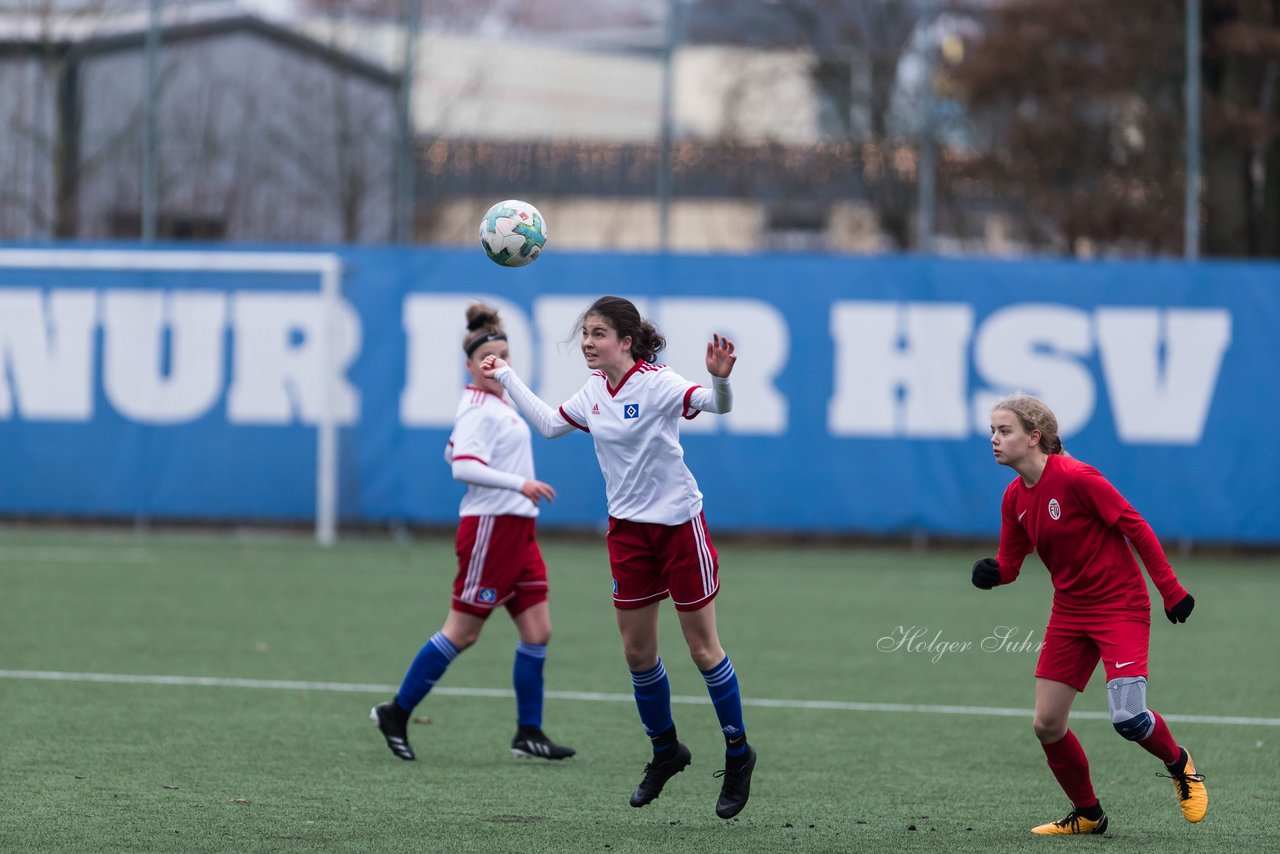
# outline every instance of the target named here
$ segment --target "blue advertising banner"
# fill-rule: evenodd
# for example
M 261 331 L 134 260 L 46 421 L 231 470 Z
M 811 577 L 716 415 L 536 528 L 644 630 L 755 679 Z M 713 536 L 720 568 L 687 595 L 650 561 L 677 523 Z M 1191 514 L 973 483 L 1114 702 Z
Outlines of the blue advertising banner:
M 0 266 L 0 514 L 123 518 L 303 520 L 315 513 L 316 425 L 328 406 L 339 424 L 339 512 L 343 522 L 449 524 L 464 488 L 452 480 L 442 455 L 466 378 L 461 347 L 467 303 L 479 298 L 501 309 L 517 371 L 547 402 L 558 406 L 586 380 L 574 322 L 593 298 L 610 292 L 632 298 L 669 339 L 661 360 L 693 382 L 707 383 L 702 353 L 713 331 L 738 342 L 734 412 L 702 416 L 681 426 L 687 462 L 700 484 L 712 530 L 987 536 L 998 531 L 1000 495 L 1013 473 L 994 462 L 988 441 L 990 404 L 1013 389 L 1041 396 L 1055 409 L 1067 451 L 1100 468 L 1164 538 L 1247 543 L 1280 543 L 1280 386 L 1280 265 L 1234 263 L 1017 261 L 793 256 L 658 256 L 551 252 L 522 270 L 497 267 L 475 251 L 340 249 L 345 274 L 335 324 L 326 328 L 317 275 L 303 272 L 213 270 L 199 261 L 219 251 L 193 253 L 189 268 L 157 271 Z M 533 439 L 538 475 L 559 491 L 540 521 L 544 527 L 595 528 L 605 521 L 604 490 L 589 437 L 576 433 L 552 441 Z

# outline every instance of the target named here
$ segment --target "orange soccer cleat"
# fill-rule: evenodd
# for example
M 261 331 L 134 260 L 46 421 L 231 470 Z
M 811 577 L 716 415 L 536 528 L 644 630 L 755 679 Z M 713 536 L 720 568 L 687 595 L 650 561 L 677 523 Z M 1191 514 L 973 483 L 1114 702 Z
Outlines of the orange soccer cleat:
M 1173 780 L 1180 808 L 1184 817 L 1188 822 L 1197 823 L 1203 819 L 1207 811 L 1208 801 L 1207 787 L 1204 782 L 1204 775 L 1197 772 L 1189 752 L 1182 748 L 1182 753 L 1185 758 L 1185 763 L 1181 773 L 1171 773 L 1167 776 Z
M 1044 835 L 1104 834 L 1108 826 L 1108 818 L 1104 812 L 1095 820 L 1084 817 L 1074 810 L 1063 819 L 1031 828 L 1031 833 Z

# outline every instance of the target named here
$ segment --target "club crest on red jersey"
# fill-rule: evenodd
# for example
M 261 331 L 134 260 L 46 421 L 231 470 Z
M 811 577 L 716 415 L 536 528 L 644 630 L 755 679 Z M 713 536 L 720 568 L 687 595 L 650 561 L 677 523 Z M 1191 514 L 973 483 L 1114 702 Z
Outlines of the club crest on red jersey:
M 1051 518 L 1056 521 L 1061 517 L 1061 506 L 1055 497 L 1049 500 L 1048 511 Z

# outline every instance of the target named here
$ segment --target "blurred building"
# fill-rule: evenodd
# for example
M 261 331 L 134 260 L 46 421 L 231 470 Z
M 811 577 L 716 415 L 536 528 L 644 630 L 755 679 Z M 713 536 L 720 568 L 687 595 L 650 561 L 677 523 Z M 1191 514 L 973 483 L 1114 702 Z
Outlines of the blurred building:
M 379 242 L 391 239 L 398 80 L 396 74 L 263 18 L 199 6 L 169 9 L 160 29 L 158 237 L 284 242 Z M 0 23 L 0 234 L 9 239 L 83 238 L 88 240 L 139 237 L 146 95 L 145 14 L 111 17 L 6 16 Z
M 423 32 L 415 57 L 414 122 L 418 141 L 415 239 L 431 243 L 470 244 L 479 215 L 499 198 L 519 197 L 534 200 L 551 223 L 553 243 L 566 248 L 652 250 L 659 245 L 657 184 L 660 162 L 662 58 L 658 53 L 630 43 L 583 46 L 438 32 Z M 824 137 L 804 55 L 795 51 L 743 50 L 711 45 L 681 47 L 673 60 L 673 148 L 670 247 L 679 251 L 752 251 L 764 248 L 878 252 L 883 246 L 875 215 L 861 187 L 856 156 L 837 166 L 830 152 L 856 153 L 857 145 L 832 143 Z M 400 63 L 403 31 L 397 24 L 318 17 L 305 23 L 306 33 L 395 68 Z
M 545 11 L 520 21 L 430 19 L 420 34 L 414 58 L 413 117 L 417 141 L 415 239 L 433 243 L 471 243 L 478 215 L 499 198 L 522 197 L 536 202 L 551 224 L 553 244 L 565 248 L 651 250 L 659 245 L 659 177 L 662 167 L 663 4 L 658 2 L 611 27 L 599 4 L 583 6 L 592 23 L 566 22 Z M 729 28 L 725 18 L 697 17 L 694 3 L 672 56 L 669 246 L 676 251 L 826 251 L 870 253 L 913 247 L 919 125 L 910 80 L 900 80 L 897 68 L 915 36 L 913 19 L 903 15 L 891 54 L 876 69 L 866 53 L 805 42 L 802 35 Z M 939 250 L 1016 252 L 1019 236 L 1008 206 L 961 191 L 938 209 Z M 330 9 L 298 19 L 305 33 L 388 67 L 401 68 L 405 28 L 394 16 L 352 15 Z M 948 149 L 940 156 L 944 170 L 958 155 Z
M 441 0 L 423 6 L 424 21 L 413 56 L 414 240 L 427 243 L 471 244 L 480 214 L 499 198 L 529 198 L 546 214 L 557 248 L 645 250 L 659 248 L 664 174 L 671 248 L 678 251 L 827 251 L 869 253 L 914 248 L 919 154 L 918 81 L 907 74 L 918 29 L 912 12 L 888 11 L 863 38 L 883 36 L 875 51 L 854 50 L 826 33 L 797 32 L 758 17 L 721 14 L 712 0 L 689 4 L 671 59 L 670 149 L 663 146 L 664 3 L 560 0 L 536 6 Z M 399 0 L 195 0 L 165 5 L 159 123 L 160 236 L 281 242 L 378 242 L 392 240 L 397 190 L 397 87 L 406 49 Z M 10 238 L 134 238 L 140 232 L 146 0 L 114 0 L 111 15 L 5 16 L 0 2 L 0 223 L 0 235 Z M 1017 252 L 1020 219 L 970 181 L 939 194 L 935 250 Z M 960 155 L 945 147 L 939 154 L 940 180 Z

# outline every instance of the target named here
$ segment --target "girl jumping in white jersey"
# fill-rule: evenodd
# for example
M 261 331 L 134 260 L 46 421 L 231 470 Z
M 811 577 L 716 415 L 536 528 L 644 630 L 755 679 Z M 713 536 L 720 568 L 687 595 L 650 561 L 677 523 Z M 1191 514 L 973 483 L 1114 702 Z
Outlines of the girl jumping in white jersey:
M 481 359 L 508 357 L 508 343 L 495 309 L 475 303 L 467 311 L 468 331 L 462 343 L 473 382 L 463 392 L 445 454 L 455 478 L 469 487 L 461 502 L 456 552 L 458 559 L 451 609 L 441 630 L 431 637 L 416 655 L 395 697 L 371 709 L 371 716 L 393 754 L 404 760 L 416 759 L 407 737 L 407 720 L 456 656 L 476 641 L 487 618 L 498 606 L 505 606 L 519 633 L 513 669 L 518 728 L 510 749 L 515 756 L 559 760 L 575 755 L 575 749 L 553 743 L 540 729 L 543 703 L 543 667 L 551 630 L 546 567 L 534 535 L 539 499 L 551 500 L 556 494 L 551 486 L 535 479 L 529 427 L 504 400 L 500 384 L 480 374 Z
M 678 427 L 680 418 L 691 419 L 701 411 L 727 414 L 733 401 L 728 379 L 736 359 L 733 341 L 715 334 L 707 346 L 705 363 L 713 385 L 706 389 L 653 362 L 666 341 L 627 299 L 610 296 L 599 298 L 580 318 L 581 348 L 592 373 L 583 387 L 556 411 L 530 391 L 498 353 L 480 362 L 482 376 L 499 381 L 521 412 L 549 439 L 578 430 L 590 432 L 606 484 L 609 515 L 608 544 L 617 620 L 641 720 L 655 752 L 629 802 L 639 808 L 658 797 L 667 781 L 691 763 L 690 750 L 676 739 L 667 675 L 658 653 L 658 606 L 662 599 L 672 598 L 690 654 L 703 675 L 726 740 L 726 759 L 716 813 L 725 820 L 738 814 L 746 804 L 757 754 L 746 738 L 736 673 L 717 636 L 714 601 L 719 588 L 717 554 L 706 527 L 700 490 L 684 462 Z

